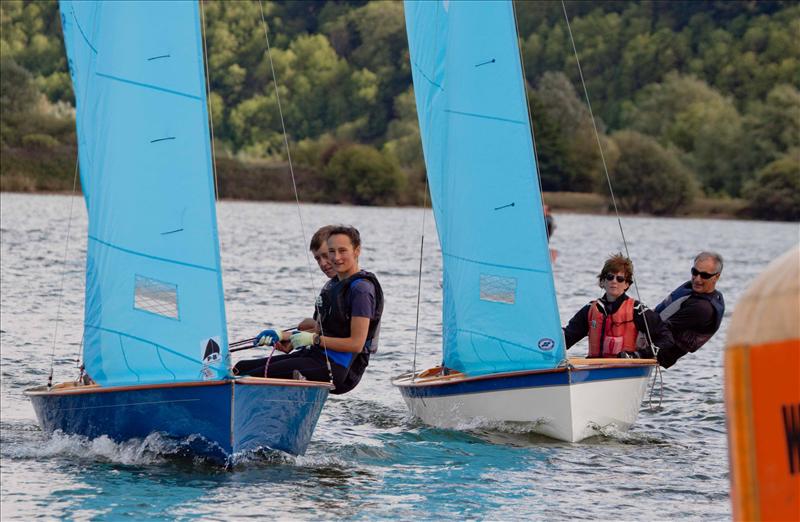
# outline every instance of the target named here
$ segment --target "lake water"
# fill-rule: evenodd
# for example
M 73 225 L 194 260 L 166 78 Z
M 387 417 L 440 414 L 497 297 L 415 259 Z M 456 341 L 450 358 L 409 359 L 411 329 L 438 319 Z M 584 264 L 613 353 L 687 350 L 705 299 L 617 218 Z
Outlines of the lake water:
M 687 519 L 720 520 L 731 517 L 721 361 L 728 318 L 745 286 L 769 261 L 799 241 L 798 224 L 696 219 L 623 218 L 643 302 L 653 305 L 687 277 L 693 255 L 702 248 L 720 251 L 727 260 L 719 285 L 729 306 L 721 331 L 703 349 L 664 372 L 660 408 L 643 406 L 638 423 L 626 434 L 610 433 L 576 444 L 558 442 L 523 431 L 499 431 L 476 427 L 455 431 L 432 429 L 410 418 L 398 392 L 390 384 L 390 378 L 412 368 L 423 210 L 306 205 L 301 206 L 306 238 L 320 225 L 338 221 L 358 226 L 363 236 L 361 266 L 379 274 L 387 297 L 380 350 L 355 392 L 328 400 L 306 456 L 296 458 L 277 454 L 244 462 L 229 471 L 174 454 L 169 442 L 156 437 L 124 444 L 62 436 L 45 437 L 22 390 L 45 383 L 54 351 L 55 381 L 73 380 L 81 333 L 86 217 L 81 197 L 0 194 L 2 231 L 0 259 L 2 393 L 0 483 L 2 519 L 55 518 L 113 520 L 231 519 L 248 516 L 287 519 L 607 519 L 640 520 Z M 307 258 L 296 205 L 223 201 L 218 208 L 230 340 L 248 338 L 269 325 L 285 327 L 310 314 L 317 286 L 323 282 L 312 259 Z M 623 249 L 615 217 L 557 214 L 552 246 L 560 252 L 554 273 L 563 323 L 599 292 L 595 278 L 606 255 Z M 425 237 L 417 366 L 436 365 L 440 358 L 441 262 L 431 212 L 425 218 Z M 74 212 L 66 249 L 67 225 L 71 206 Z M 584 355 L 584 343 L 569 352 Z

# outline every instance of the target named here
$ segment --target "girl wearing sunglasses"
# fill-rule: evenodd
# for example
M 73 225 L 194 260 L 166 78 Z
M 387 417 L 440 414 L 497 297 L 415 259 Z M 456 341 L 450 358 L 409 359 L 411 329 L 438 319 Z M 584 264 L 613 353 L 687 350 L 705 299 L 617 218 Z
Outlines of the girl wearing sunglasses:
M 589 341 L 588 357 L 653 357 L 653 352 L 647 335 L 648 329 L 653 343 L 659 347 L 671 347 L 673 342 L 671 333 L 656 314 L 637 301 L 629 297 L 626 293 L 633 280 L 633 265 L 631 260 L 619 253 L 607 258 L 598 277 L 599 285 L 605 292 L 599 299 L 591 301 L 575 314 L 564 329 L 567 349 L 588 335 Z

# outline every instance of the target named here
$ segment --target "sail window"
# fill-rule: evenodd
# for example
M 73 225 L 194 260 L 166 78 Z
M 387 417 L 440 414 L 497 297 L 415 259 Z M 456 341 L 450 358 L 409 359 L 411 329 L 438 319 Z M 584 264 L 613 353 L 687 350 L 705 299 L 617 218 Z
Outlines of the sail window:
M 136 274 L 135 281 L 135 292 L 134 307 L 137 309 L 173 319 L 178 319 L 178 310 L 177 289 L 176 285 L 159 281 Z
M 515 304 L 517 278 L 506 277 L 494 275 L 480 274 L 480 300 L 510 304 Z

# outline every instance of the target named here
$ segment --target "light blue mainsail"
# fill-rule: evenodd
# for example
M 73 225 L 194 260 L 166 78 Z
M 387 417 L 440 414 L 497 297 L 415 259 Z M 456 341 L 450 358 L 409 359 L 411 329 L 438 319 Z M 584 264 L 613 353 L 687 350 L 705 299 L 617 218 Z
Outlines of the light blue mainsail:
M 229 360 L 216 216 L 198 2 L 129 2 L 123 1 L 87 2 L 60 0 L 62 24 L 75 95 L 81 181 L 89 217 L 84 334 L 84 360 L 88 374 L 101 385 L 139 384 L 226 378 Z
M 445 366 L 471 375 L 554 367 L 566 357 L 556 300 L 520 61 L 513 7 L 509 1 L 443 1 L 405 1 L 405 12 L 417 109 L 431 195 L 444 261 L 443 348 Z

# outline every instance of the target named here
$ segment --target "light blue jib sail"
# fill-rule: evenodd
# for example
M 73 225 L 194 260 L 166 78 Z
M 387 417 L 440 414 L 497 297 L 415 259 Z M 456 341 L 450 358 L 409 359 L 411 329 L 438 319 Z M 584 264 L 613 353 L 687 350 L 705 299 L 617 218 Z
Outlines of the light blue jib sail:
M 405 1 L 405 11 L 414 86 L 425 161 L 444 264 L 443 353 L 446 366 L 472 375 L 554 367 L 566 357 L 556 300 L 537 176 L 512 5 L 507 1 L 444 1 Z
M 228 372 L 228 349 L 215 206 L 199 10 L 197 2 L 80 2 L 60 1 L 64 37 L 75 94 L 81 181 L 89 218 L 84 329 L 84 360 L 87 372 L 100 385 L 142 384 L 224 378 Z

